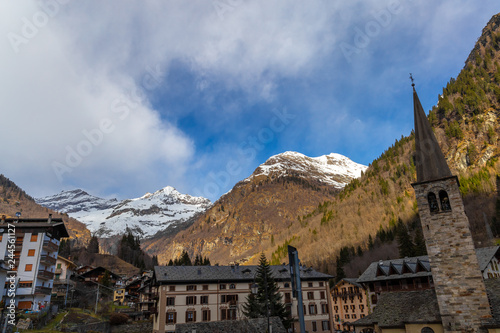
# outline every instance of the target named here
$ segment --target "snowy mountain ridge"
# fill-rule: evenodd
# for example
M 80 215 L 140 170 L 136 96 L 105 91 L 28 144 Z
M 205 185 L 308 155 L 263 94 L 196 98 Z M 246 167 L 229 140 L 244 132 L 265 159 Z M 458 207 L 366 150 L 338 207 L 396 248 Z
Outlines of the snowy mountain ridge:
M 334 153 L 317 157 L 309 157 L 301 153 L 290 151 L 272 156 L 264 163 L 257 167 L 253 174 L 243 181 L 249 181 L 260 176 L 268 176 L 272 178 L 282 177 L 287 175 L 306 176 L 317 180 L 322 183 L 333 186 L 340 189 L 346 185 L 354 178 L 360 177 L 362 172 L 366 170 L 367 166 L 354 162 L 350 159 L 340 154 Z
M 64 191 L 56 195 L 43 198 L 36 199 L 37 203 L 48 208 L 67 213 L 72 217 L 86 224 L 88 229 L 99 237 L 108 237 L 125 233 L 128 229 L 143 237 L 150 237 L 172 225 L 185 222 L 197 214 L 204 211 L 211 206 L 210 200 L 202 197 L 196 197 L 179 193 L 174 187 L 168 186 L 153 193 L 147 193 L 141 197 L 119 201 L 115 199 L 108 200 L 93 196 L 81 190 Z

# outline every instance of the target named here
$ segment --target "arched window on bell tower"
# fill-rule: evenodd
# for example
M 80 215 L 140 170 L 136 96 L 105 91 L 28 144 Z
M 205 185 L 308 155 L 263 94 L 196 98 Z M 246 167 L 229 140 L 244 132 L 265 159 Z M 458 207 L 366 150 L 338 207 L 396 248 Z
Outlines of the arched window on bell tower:
M 430 211 L 431 213 L 435 213 L 439 212 L 439 208 L 436 196 L 433 192 L 429 192 L 428 195 L 428 200 Z
M 441 206 L 442 211 L 451 211 L 451 207 L 448 195 L 446 191 L 442 190 L 439 193 L 439 195 Z

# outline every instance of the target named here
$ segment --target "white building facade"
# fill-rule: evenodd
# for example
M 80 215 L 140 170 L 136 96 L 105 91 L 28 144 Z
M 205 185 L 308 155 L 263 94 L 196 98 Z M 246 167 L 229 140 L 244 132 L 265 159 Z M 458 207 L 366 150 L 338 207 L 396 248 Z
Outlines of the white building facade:
M 47 219 L 2 219 L 0 223 L 0 256 L 3 260 L 3 267 L 7 270 L 0 270 L 0 281 L 5 281 L 0 286 L 0 294 L 5 302 L 15 299 L 15 304 L 18 309 L 37 311 L 42 310 L 50 305 L 51 296 L 60 240 L 60 238 L 69 236 L 62 219 Z
M 250 292 L 258 266 L 156 266 L 154 278 L 158 291 L 157 310 L 154 316 L 153 333 L 168 333 L 175 332 L 175 325 L 179 323 L 203 322 L 244 319 L 243 306 L 246 302 Z M 331 302 L 328 281 L 332 276 L 317 272 L 309 268 L 302 268 L 301 272 L 304 315 L 307 332 L 332 332 L 333 322 L 330 314 Z M 271 266 L 273 275 L 279 287 L 283 302 L 291 314 L 295 322 L 289 332 L 299 332 L 297 299 L 292 298 L 289 266 Z

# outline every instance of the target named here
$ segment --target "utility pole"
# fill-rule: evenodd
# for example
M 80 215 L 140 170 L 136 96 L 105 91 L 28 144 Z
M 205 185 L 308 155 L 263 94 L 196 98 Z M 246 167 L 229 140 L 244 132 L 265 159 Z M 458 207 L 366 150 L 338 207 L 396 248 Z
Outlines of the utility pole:
M 300 333 L 306 333 L 305 327 L 304 316 L 303 302 L 300 275 L 300 269 L 297 249 L 289 245 L 288 244 L 289 264 L 291 277 L 293 297 L 297 298 L 298 304 L 298 311 L 300 326 Z
M 96 300 L 95 309 L 95 314 L 97 314 L 98 299 L 99 297 L 99 285 L 98 283 L 97 288 Z

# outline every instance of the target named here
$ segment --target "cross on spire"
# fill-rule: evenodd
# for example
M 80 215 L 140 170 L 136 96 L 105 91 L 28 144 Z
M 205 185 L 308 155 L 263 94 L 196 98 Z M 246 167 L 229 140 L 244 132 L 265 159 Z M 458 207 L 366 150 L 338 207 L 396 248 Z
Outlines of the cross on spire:
M 412 73 L 410 73 L 410 79 L 412 83 L 412 87 L 415 87 L 413 75 L 412 77 Z

